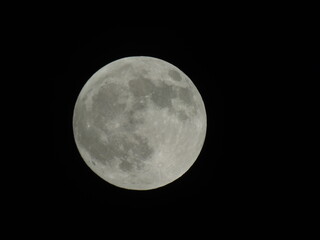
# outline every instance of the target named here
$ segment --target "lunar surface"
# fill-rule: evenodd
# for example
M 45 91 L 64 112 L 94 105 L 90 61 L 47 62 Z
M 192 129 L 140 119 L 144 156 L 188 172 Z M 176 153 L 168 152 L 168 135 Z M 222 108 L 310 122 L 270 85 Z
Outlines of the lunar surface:
M 151 57 L 128 57 L 114 61 L 98 70 L 86 83 L 79 94 L 74 110 L 73 121 L 73 129 L 75 141 L 80 154 L 86 163 L 96 174 L 109 183 L 122 188 L 136 190 L 145 190 L 154 189 L 169 184 L 184 174 L 196 160 L 202 148 L 206 133 L 206 112 L 202 98 L 192 81 L 180 69 L 165 61 Z

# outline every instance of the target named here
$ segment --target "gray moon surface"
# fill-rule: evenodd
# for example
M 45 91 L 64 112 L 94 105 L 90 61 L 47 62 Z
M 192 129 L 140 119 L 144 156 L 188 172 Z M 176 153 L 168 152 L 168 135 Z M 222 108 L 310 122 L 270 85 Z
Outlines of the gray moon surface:
M 109 183 L 122 188 L 134 190 L 148 190 L 158 188 L 173 182 L 184 174 L 193 164 L 199 155 L 204 143 L 206 133 L 207 121 L 205 106 L 201 96 L 196 87 L 186 74 L 172 64 L 157 58 L 140 56 L 122 58 L 112 62 L 101 68 L 86 82 L 77 99 L 73 114 L 73 131 L 76 145 L 83 159 L 93 172 Z

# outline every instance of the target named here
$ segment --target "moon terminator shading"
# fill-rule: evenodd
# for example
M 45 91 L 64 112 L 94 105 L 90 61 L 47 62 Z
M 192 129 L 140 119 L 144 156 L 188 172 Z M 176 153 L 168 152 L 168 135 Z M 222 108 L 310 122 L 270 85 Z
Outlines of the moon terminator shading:
M 97 71 L 85 84 L 79 95 L 74 109 L 73 122 L 73 129 L 75 141 L 78 149 L 85 162 L 96 174 L 109 183 L 122 188 L 137 190 L 147 190 L 160 187 L 172 182 L 184 174 L 192 165 L 198 157 L 204 142 L 206 131 L 206 114 L 205 107 L 200 94 L 193 83 L 181 70 L 169 63 L 153 57 L 128 57 L 114 61 Z

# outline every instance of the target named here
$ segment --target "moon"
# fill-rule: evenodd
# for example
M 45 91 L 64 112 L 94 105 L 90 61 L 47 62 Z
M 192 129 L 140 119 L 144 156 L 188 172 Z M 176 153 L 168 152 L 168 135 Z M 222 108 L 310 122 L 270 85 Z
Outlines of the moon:
M 194 163 L 199 155 L 204 143 L 206 132 L 207 120 L 205 106 L 201 96 L 196 87 L 187 75 L 173 65 L 163 60 L 152 57 L 138 56 L 124 58 L 111 62 L 93 74 L 83 87 L 76 101 L 73 114 L 73 131 L 76 145 L 82 158 L 92 171 L 109 183 L 121 188 L 133 190 L 149 190 L 164 186 L 174 181 L 183 175 Z

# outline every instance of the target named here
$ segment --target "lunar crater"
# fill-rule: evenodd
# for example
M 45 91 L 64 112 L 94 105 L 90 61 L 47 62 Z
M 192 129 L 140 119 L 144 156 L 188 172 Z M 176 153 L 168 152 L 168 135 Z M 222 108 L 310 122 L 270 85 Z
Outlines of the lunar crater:
M 180 72 L 175 71 L 177 70 L 170 69 L 168 73 L 168 74 L 173 80 L 177 81 L 181 81 L 182 79 L 179 73 Z

